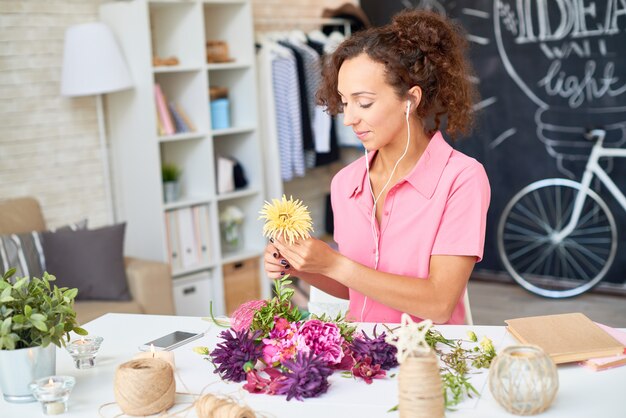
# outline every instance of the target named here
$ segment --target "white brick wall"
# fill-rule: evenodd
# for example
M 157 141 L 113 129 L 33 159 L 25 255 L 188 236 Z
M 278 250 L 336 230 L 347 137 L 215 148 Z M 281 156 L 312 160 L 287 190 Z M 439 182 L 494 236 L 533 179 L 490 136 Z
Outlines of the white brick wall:
M 104 196 L 101 156 L 99 151 L 97 121 L 94 98 L 62 98 L 59 91 L 64 32 L 66 28 L 74 24 L 96 20 L 99 0 L 83 1 L 36 0 L 16 1 L 1 0 L 0 5 L 0 198 L 28 195 L 36 196 L 42 205 L 49 226 L 55 226 L 87 217 L 92 225 L 102 225 L 107 219 L 107 208 Z
M 59 94 L 64 32 L 71 25 L 98 20 L 98 6 L 104 0 L 0 0 L 0 199 L 28 195 L 36 196 L 41 203 L 48 225 L 55 226 L 87 217 L 91 226 L 106 224 L 108 215 L 103 187 L 104 182 L 99 144 L 95 101 L 94 97 L 78 98 L 63 98 Z M 266 17 L 319 17 L 324 7 L 336 7 L 345 2 L 341 0 L 252 0 L 255 19 Z

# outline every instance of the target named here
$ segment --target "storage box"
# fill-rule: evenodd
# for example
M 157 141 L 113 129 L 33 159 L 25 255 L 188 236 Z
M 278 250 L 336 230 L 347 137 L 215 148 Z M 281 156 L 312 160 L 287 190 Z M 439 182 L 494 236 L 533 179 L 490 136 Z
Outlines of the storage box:
M 212 129 L 225 129 L 230 127 L 230 106 L 229 99 L 225 98 L 219 98 L 221 99 L 212 100 L 210 103 L 211 117 L 211 125 Z
M 177 315 L 186 316 L 210 316 L 210 303 L 213 299 L 213 279 L 211 270 L 198 273 L 174 279 L 173 282 L 173 290 L 175 307 Z
M 226 307 L 226 311 L 229 316 L 243 303 L 252 300 L 257 300 L 261 298 L 260 289 L 259 258 L 253 258 L 223 265 L 224 289 Z

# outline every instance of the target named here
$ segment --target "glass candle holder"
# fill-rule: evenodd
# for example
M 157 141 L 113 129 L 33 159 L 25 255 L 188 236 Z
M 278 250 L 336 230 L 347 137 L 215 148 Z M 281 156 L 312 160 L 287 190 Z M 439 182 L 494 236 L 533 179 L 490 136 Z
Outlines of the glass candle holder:
M 38 379 L 31 383 L 29 387 L 34 396 L 41 404 L 44 415 L 55 415 L 62 414 L 67 411 L 67 403 L 71 392 L 75 384 L 75 378 L 70 376 L 50 376 Z
M 94 367 L 97 354 L 103 339 L 102 337 L 96 336 L 87 336 L 72 341 L 65 347 L 74 360 L 76 368 L 81 369 L 86 369 Z
M 532 415 L 542 412 L 547 409 L 555 398 L 558 388 L 558 374 L 556 366 L 550 357 L 540 347 L 531 345 L 517 345 L 507 347 L 500 352 L 491 364 L 489 371 L 489 388 L 496 401 L 509 412 L 518 415 Z

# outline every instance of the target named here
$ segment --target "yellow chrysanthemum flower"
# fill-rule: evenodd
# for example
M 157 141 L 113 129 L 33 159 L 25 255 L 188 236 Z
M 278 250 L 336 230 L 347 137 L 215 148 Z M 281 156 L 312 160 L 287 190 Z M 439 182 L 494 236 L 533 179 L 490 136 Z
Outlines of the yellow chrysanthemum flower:
M 298 199 L 294 200 L 290 195 L 289 201 L 284 194 L 281 200 L 276 199 L 272 199 L 272 204 L 266 201 L 263 208 L 260 212 L 261 215 L 258 219 L 265 219 L 265 224 L 263 228 L 263 235 L 269 238 L 284 237 L 292 244 L 299 239 L 304 239 L 308 238 L 313 230 L 311 218 L 307 207 Z

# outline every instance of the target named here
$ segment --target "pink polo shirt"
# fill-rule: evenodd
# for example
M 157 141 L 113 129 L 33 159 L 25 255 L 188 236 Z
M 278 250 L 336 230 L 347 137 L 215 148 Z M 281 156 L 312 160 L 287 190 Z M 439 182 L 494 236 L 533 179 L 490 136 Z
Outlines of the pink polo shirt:
M 434 255 L 451 255 L 474 256 L 480 261 L 483 254 L 487 212 L 490 199 L 490 186 L 483 166 L 475 160 L 453 149 L 438 131 L 432 138 L 424 153 L 413 169 L 406 177 L 390 188 L 385 201 L 380 227 L 376 225 L 379 237 L 379 261 L 378 270 L 395 274 L 427 279 L 429 275 L 430 257 Z M 341 170 L 333 179 L 331 186 L 331 195 L 334 218 L 334 238 L 342 254 L 355 261 L 374 269 L 375 257 L 375 243 L 370 223 L 373 200 L 367 182 L 365 156 Z M 362 319 L 361 314 L 365 298 L 361 293 L 350 289 L 350 300 L 349 319 L 357 321 L 399 323 L 402 313 L 368 297 Z M 463 324 L 465 316 L 463 298 L 461 296 L 448 324 Z

